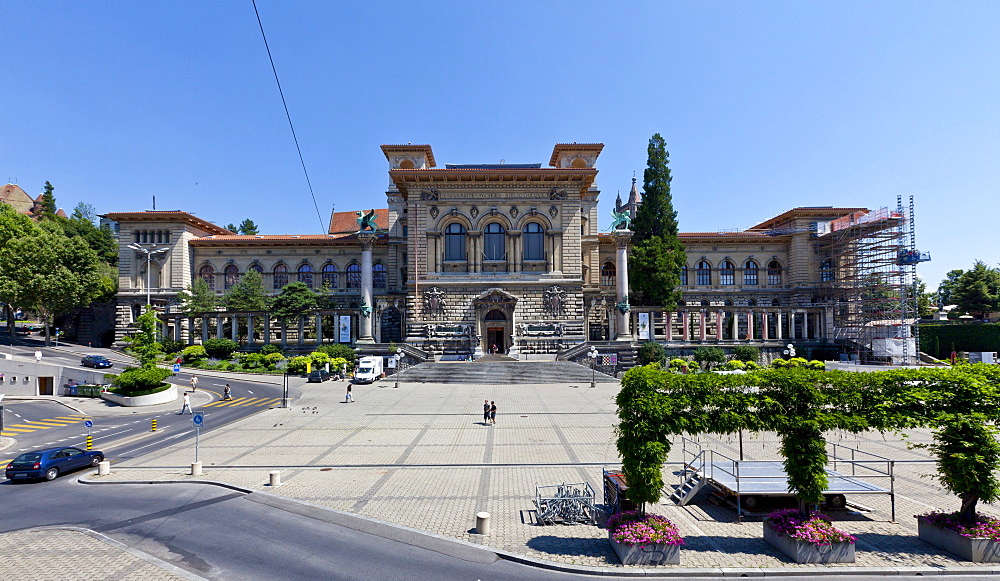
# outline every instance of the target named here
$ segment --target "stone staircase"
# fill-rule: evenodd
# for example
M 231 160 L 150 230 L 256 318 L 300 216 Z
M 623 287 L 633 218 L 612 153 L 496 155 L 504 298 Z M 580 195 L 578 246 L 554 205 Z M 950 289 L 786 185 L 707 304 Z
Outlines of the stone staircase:
M 400 377 L 404 383 L 415 382 L 449 384 L 465 383 L 470 384 L 542 384 L 551 383 L 589 385 L 593 374 L 589 368 L 576 363 L 565 361 L 518 361 L 502 356 L 492 355 L 473 361 L 426 362 L 405 369 Z M 598 372 L 594 376 L 597 383 L 618 383 L 617 379 Z

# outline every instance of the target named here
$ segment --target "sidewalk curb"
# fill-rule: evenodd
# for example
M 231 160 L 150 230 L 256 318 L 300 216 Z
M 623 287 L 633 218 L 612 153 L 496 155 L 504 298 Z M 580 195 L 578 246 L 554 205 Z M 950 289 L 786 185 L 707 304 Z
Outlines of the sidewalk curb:
M 101 533 L 87 528 L 55 525 L 29 528 L 11 532 L 27 532 L 57 530 L 66 530 L 84 533 L 98 540 L 128 553 L 137 558 L 190 581 L 206 581 L 207 579 L 142 551 L 135 549 Z
M 595 567 L 557 563 L 501 550 L 495 548 L 339 510 L 309 502 L 280 496 L 265 491 L 253 490 L 222 482 L 206 480 L 145 480 L 97 482 L 80 477 L 77 482 L 84 484 L 196 484 L 216 486 L 248 494 L 247 499 L 285 511 L 468 561 L 486 564 L 501 559 L 538 568 L 581 575 L 596 576 L 676 578 L 701 577 L 728 578 L 809 576 L 849 576 L 868 575 L 872 576 L 981 575 L 1000 575 L 1000 566 L 940 567 L 835 567 L 781 568 L 686 568 L 669 569 L 647 568 Z M 493 554 L 493 559 L 484 561 L 482 553 Z
M 49 395 L 39 396 L 9 395 L 4 398 L 9 401 L 17 400 L 20 401 L 50 401 L 68 408 L 79 414 L 87 415 L 86 413 L 64 401 L 57 399 L 61 396 L 47 396 Z

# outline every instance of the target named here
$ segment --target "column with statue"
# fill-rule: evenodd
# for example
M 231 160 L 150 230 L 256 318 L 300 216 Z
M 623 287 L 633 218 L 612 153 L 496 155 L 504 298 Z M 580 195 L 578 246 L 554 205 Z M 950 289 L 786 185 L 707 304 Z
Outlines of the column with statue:
M 362 249 L 361 264 L 361 298 L 359 328 L 359 337 L 356 342 L 360 344 L 371 344 L 375 342 L 373 335 L 373 309 L 372 250 L 378 236 L 379 230 L 375 222 L 375 211 L 373 210 L 363 216 L 361 212 L 356 213 L 359 226 L 357 237 Z
M 615 307 L 618 319 L 615 340 L 622 341 L 632 341 L 629 312 L 630 307 L 628 294 L 629 290 L 628 267 L 628 249 L 630 241 L 634 233 L 630 230 L 631 218 L 627 211 L 613 211 L 612 215 L 614 220 L 610 230 L 616 245 L 617 253 L 616 267 L 617 271 L 617 303 Z

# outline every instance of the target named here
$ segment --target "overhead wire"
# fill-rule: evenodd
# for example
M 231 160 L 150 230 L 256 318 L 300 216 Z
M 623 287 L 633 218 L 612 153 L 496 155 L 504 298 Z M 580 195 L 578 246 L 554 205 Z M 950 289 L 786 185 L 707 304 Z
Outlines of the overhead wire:
M 296 149 L 298 153 L 309 191 L 313 202 L 317 217 L 319 221 L 321 233 L 325 233 L 325 227 L 307 169 L 285 98 L 283 93 L 278 75 L 262 24 L 256 4 L 255 0 L 251 0 L 269 59 L 280 96 L 292 134 Z

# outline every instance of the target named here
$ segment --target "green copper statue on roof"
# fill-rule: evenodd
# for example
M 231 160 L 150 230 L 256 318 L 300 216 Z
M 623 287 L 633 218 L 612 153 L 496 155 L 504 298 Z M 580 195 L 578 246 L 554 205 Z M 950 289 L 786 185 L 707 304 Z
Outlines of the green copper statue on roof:
M 631 226 L 631 218 L 629 213 L 627 210 L 623 211 L 618 211 L 612 210 L 613 223 L 610 228 L 612 231 L 620 229 L 630 230 Z M 624 226 L 624 228 L 619 228 L 619 226 Z
M 359 233 L 368 229 L 374 232 L 378 232 L 379 228 L 376 224 L 376 219 L 375 217 L 376 213 L 374 209 L 364 215 L 361 211 L 356 212 L 357 217 L 356 220 L 359 226 Z

